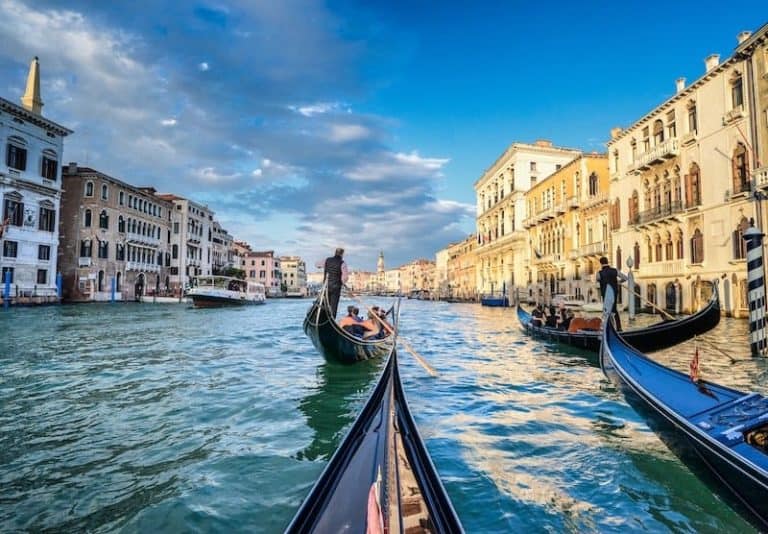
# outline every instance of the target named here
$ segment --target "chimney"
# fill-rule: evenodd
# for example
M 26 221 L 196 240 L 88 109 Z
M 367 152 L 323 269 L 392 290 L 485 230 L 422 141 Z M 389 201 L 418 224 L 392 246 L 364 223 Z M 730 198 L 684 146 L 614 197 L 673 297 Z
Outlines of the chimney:
M 67 174 L 72 175 L 76 175 L 77 173 L 77 163 L 75 162 L 69 162 L 68 167 Z
M 713 69 L 718 66 L 719 62 L 720 54 L 712 54 L 705 59 L 706 72 L 710 72 Z
M 737 36 L 737 40 L 740 45 L 742 43 L 751 37 L 752 33 L 751 31 L 741 31 Z
M 681 77 L 676 80 L 676 93 L 679 93 L 683 91 L 685 87 L 685 83 L 686 79 L 683 77 Z
M 617 137 L 623 132 L 622 128 L 618 127 L 615 127 L 610 130 L 610 135 L 612 140 L 619 138 Z

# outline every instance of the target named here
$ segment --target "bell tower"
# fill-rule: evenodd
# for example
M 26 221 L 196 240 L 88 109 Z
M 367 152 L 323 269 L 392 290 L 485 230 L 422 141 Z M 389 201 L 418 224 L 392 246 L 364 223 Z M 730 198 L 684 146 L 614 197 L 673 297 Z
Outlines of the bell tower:
M 36 114 L 41 115 L 43 104 L 40 93 L 40 84 L 39 63 L 38 58 L 36 55 L 31 62 L 27 80 L 26 89 L 21 101 L 22 107 Z

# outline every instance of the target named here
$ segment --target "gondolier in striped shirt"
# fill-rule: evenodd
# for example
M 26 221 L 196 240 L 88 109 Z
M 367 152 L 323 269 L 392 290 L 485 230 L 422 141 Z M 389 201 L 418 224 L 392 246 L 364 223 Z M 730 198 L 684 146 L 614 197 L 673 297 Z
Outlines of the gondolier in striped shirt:
M 343 260 L 344 248 L 337 248 L 333 257 L 326 258 L 324 266 L 324 279 L 327 284 L 328 303 L 333 317 L 335 320 L 341 289 L 348 277 L 347 266 Z
M 597 274 L 597 281 L 599 284 L 601 297 L 605 299 L 605 291 L 608 286 L 612 287 L 614 292 L 614 297 L 611 314 L 615 319 L 616 328 L 617 332 L 622 330 L 619 315 L 617 311 L 617 304 L 619 293 L 619 279 L 623 282 L 627 280 L 627 277 L 617 269 L 610 266 L 607 258 L 604 256 L 599 259 L 601 269 Z

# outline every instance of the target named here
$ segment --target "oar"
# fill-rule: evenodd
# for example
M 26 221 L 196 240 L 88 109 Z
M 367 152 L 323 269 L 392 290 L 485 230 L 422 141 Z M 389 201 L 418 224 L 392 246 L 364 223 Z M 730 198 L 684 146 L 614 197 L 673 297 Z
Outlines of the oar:
M 652 302 L 645 298 L 639 293 L 635 291 L 630 292 L 628 286 L 626 286 L 627 292 L 633 294 L 637 296 L 644 302 L 670 319 L 677 320 L 676 318 L 663 309 L 658 307 Z M 736 361 L 734 358 L 707 340 L 699 337 L 696 337 L 697 340 L 702 342 L 707 345 L 712 349 L 730 359 L 731 363 L 735 363 Z
M 400 333 L 398 328 L 397 339 L 404 347 L 417 361 L 430 375 L 434 377 L 438 376 L 437 372 L 410 344 Z M 361 299 L 351 291 L 348 289 L 349 293 L 358 303 L 369 311 L 376 319 L 391 335 L 395 335 L 395 331 L 389 324 L 382 320 L 374 310 L 363 303 L 362 299 Z

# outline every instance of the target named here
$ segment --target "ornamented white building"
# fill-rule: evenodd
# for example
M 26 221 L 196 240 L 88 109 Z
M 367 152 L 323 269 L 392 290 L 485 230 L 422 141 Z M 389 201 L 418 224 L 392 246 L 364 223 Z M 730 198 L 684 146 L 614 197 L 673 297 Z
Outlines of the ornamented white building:
M 57 283 L 58 231 L 61 191 L 61 164 L 64 138 L 72 131 L 42 116 L 42 101 L 40 95 L 39 64 L 36 56 L 31 63 L 26 88 L 21 107 L 0 97 L 0 144 L 5 156 L 0 167 L 0 196 L 2 200 L 2 255 L 0 261 L 2 272 L 1 282 L 6 280 L 6 272 L 10 281 L 10 303 L 35 303 L 54 302 L 58 300 Z
M 285 285 L 285 296 L 290 297 L 303 297 L 307 296 L 307 285 L 306 264 L 299 256 L 282 256 L 280 259 L 280 264 L 282 279 Z

